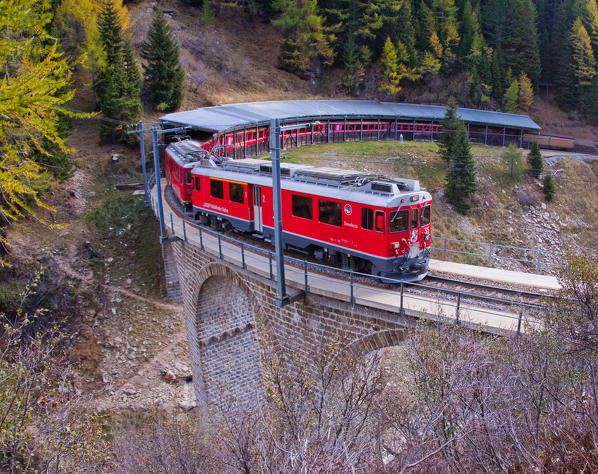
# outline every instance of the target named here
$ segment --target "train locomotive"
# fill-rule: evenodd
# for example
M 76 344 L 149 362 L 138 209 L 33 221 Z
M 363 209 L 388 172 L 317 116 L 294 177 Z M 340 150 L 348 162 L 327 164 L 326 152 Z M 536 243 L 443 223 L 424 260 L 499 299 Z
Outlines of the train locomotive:
M 421 188 L 417 180 L 390 178 L 364 172 L 282 162 L 281 167 L 281 192 L 283 240 L 286 247 L 339 267 L 392 279 L 415 281 L 423 279 L 428 271 L 431 241 L 431 195 Z M 166 149 L 167 177 L 174 193 L 192 216 L 203 224 L 222 229 L 230 228 L 272 239 L 274 231 L 272 179 L 272 166 L 270 162 L 254 159 L 230 160 L 216 157 L 202 148 L 200 143 L 189 140 L 170 144 Z

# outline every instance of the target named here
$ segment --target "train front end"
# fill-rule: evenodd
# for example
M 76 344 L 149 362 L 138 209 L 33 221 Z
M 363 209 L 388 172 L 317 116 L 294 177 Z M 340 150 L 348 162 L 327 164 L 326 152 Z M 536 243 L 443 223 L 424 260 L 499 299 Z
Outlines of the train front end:
M 388 203 L 388 212 L 387 241 L 386 248 L 388 253 L 385 268 L 380 274 L 385 278 L 406 281 L 419 281 L 427 275 L 429 266 L 431 247 L 431 222 L 432 200 L 430 193 L 420 189 L 418 182 L 412 181 L 401 190 L 401 194 L 390 199 Z

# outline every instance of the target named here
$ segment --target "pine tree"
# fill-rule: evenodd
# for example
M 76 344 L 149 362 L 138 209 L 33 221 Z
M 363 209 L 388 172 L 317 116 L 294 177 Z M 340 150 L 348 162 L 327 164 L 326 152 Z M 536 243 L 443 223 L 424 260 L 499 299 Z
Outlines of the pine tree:
M 543 162 L 541 153 L 540 148 L 537 142 L 533 142 L 529 153 L 527 157 L 529 167 L 531 175 L 537 178 L 539 177 L 542 171 L 543 167 Z
M 446 160 L 449 165 L 454 158 L 455 146 L 458 134 L 466 133 L 463 123 L 457 116 L 457 105 L 454 98 L 449 98 L 446 110 L 445 115 L 441 122 L 442 130 L 439 146 L 440 155 Z
M 129 142 L 135 139 L 125 134 L 124 124 L 138 120 L 142 109 L 140 98 L 140 79 L 138 70 L 129 41 L 124 38 L 121 25 L 116 8 L 111 0 L 106 0 L 98 18 L 98 24 L 103 50 L 106 55 L 106 64 L 100 75 L 100 81 L 96 88 L 99 103 L 102 114 L 109 120 L 102 120 L 100 128 L 100 139 L 104 141 L 116 133 L 116 137 L 121 141 Z
M 590 38 L 580 19 L 577 19 L 574 23 L 570 35 L 570 39 L 572 51 L 571 62 L 572 72 L 578 87 L 589 85 L 596 74 L 596 63 L 591 46 Z
M 143 66 L 144 72 L 144 87 L 149 99 L 159 111 L 171 111 L 176 109 L 180 106 L 183 96 L 183 79 L 184 73 L 179 61 L 179 49 L 172 35 L 172 31 L 160 11 L 156 10 L 149 28 L 146 41 L 141 46 L 141 57 L 146 60 L 147 64 Z
M 553 200 L 555 192 L 555 185 L 552 174 L 553 173 L 549 172 L 543 177 L 543 191 L 545 198 L 545 200 L 549 202 Z
M 525 165 L 522 152 L 518 150 L 515 144 L 511 143 L 505 151 L 501 155 L 503 160 L 507 166 L 509 174 L 514 181 L 518 182 L 523 174 Z
M 518 80 L 513 80 L 507 89 L 505 93 L 504 104 L 504 110 L 509 113 L 517 113 L 518 109 L 519 87 Z
M 519 75 L 522 71 L 526 73 L 533 83 L 537 85 L 540 77 L 540 56 L 538 42 L 538 36 L 536 24 L 537 18 L 536 10 L 532 0 L 509 0 L 509 19 L 507 23 L 507 29 L 505 41 L 502 45 L 506 62 L 512 70 L 515 76 Z
M 123 35 L 121 24 L 117 10 L 111 0 L 106 0 L 99 14 L 98 23 L 98 29 L 103 50 L 106 64 L 113 64 L 120 60 L 120 54 L 122 49 Z
M 393 42 L 397 41 L 399 32 L 399 17 L 402 3 L 395 0 L 378 0 L 374 1 L 364 0 L 360 0 L 360 26 L 358 31 L 358 35 L 364 38 L 376 57 L 381 56 L 385 43 L 386 37 L 390 36 Z
M 398 59 L 396 50 L 389 36 L 387 37 L 384 46 L 380 61 L 382 68 L 382 76 L 379 83 L 380 90 L 385 93 L 392 96 L 399 92 L 400 88 L 399 83 L 401 78 L 398 73 Z
M 0 220 L 5 223 L 27 216 L 42 220 L 34 207 L 39 206 L 50 209 L 40 198 L 40 193 L 49 185 L 44 166 L 35 161 L 36 156 L 48 156 L 57 151 L 66 155 L 69 151 L 61 133 L 61 117 L 85 117 L 87 114 L 75 114 L 66 108 L 74 93 L 70 88 L 71 80 L 71 65 L 58 50 L 56 42 L 47 31 L 50 18 L 46 4 L 32 0 L 4 1 L 0 10 L 0 73 L 2 77 L 0 90 Z M 0 242 L 7 245 L 1 233 Z
M 280 67 L 291 72 L 303 74 L 310 70 L 312 58 L 319 60 L 326 64 L 332 64 L 334 57 L 334 52 L 330 46 L 331 37 L 325 31 L 322 24 L 322 17 L 317 13 L 317 0 L 302 0 L 297 2 L 290 0 L 275 0 L 273 3 L 278 10 L 282 12 L 280 18 L 272 21 L 273 25 L 281 30 L 285 38 L 281 46 L 281 52 L 279 56 Z
M 459 42 L 459 38 L 456 15 L 457 9 L 453 0 L 432 0 L 431 10 L 435 21 L 435 28 L 443 48 L 443 61 L 444 65 L 449 66 L 455 59 L 457 47 Z
M 455 139 L 453 146 L 452 156 L 447 177 L 445 192 L 447 202 L 453 205 L 458 212 L 462 214 L 468 214 L 472 206 L 472 198 L 477 188 L 475 181 L 475 166 L 471 151 L 471 146 L 466 131 L 465 126 L 461 123 L 462 133 L 457 133 Z
M 365 73 L 363 65 L 361 61 L 360 52 L 359 48 L 352 35 L 347 41 L 343 43 L 343 48 L 340 55 L 341 62 L 345 68 L 342 81 L 344 87 L 346 87 L 351 95 L 356 95 L 358 90 L 362 83 Z
M 490 84 L 493 98 L 501 100 L 504 92 L 503 76 L 501 55 L 499 50 L 493 50 L 492 57 L 490 65 L 490 70 L 491 82 Z
M 470 67 L 473 65 L 469 57 L 472 51 L 475 33 L 474 18 L 473 12 L 470 1 L 466 0 L 463 10 L 462 17 L 460 35 L 460 40 L 457 52 L 457 56 L 461 59 L 463 63 Z
M 594 125 L 598 125 L 598 76 L 596 76 L 592 82 L 592 85 L 591 85 L 584 101 L 585 105 L 585 114 L 589 121 Z
M 519 76 L 518 80 L 519 88 L 519 92 L 518 103 L 520 109 L 527 112 L 530 108 L 533 103 L 534 99 L 534 94 L 531 81 L 526 74 L 522 71 Z
M 416 40 L 413 14 L 412 11 L 412 0 L 403 0 L 399 11 L 395 29 L 396 31 L 396 38 L 392 38 L 397 44 L 402 43 L 406 48 L 408 55 L 408 61 L 405 61 L 408 66 L 412 67 L 416 65 L 417 55 L 416 46 L 415 48 Z

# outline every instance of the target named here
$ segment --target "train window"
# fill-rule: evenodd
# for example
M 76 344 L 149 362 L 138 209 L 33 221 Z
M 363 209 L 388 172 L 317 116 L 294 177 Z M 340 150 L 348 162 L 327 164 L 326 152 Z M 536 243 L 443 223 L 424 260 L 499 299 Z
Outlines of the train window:
M 337 226 L 342 226 L 342 208 L 341 203 L 332 201 L 325 200 L 319 199 L 319 222 Z
M 211 179 L 210 182 L 210 186 L 211 196 L 219 199 L 223 199 L 224 195 L 223 190 L 223 182 L 218 180 L 215 180 Z
M 375 214 L 375 230 L 378 232 L 384 232 L 385 227 L 384 212 L 382 211 L 376 211 Z
M 194 179 L 195 184 L 194 187 L 196 191 L 200 191 L 201 190 L 200 183 L 200 178 L 201 177 L 198 176 L 194 177 Z
M 390 213 L 389 224 L 389 230 L 391 233 L 395 233 L 404 231 L 408 230 L 409 218 L 409 210 L 398 210 Z
M 420 219 L 420 226 L 424 226 L 430 224 L 431 210 L 431 209 L 430 205 L 428 205 L 423 207 L 421 212 Z
M 411 227 L 412 229 L 416 229 L 418 226 L 418 208 L 412 208 L 411 211 Z
M 311 220 L 313 216 L 312 198 L 305 196 L 298 195 L 292 194 L 292 215 L 298 217 Z
M 243 185 L 236 183 L 229 183 L 229 189 L 230 201 L 238 203 L 244 203 L 244 192 Z
M 365 208 L 362 208 L 362 228 L 368 230 L 372 230 L 373 228 L 373 217 L 374 213 L 372 209 L 367 208 L 363 207 Z
M 189 170 L 187 171 L 185 171 L 185 184 L 187 185 L 191 185 L 191 171 Z

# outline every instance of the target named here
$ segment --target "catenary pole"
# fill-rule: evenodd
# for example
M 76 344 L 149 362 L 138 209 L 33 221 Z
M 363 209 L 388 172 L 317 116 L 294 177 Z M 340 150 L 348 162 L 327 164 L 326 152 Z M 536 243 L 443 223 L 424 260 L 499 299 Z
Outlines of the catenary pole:
M 277 306 L 281 307 L 287 303 L 289 298 L 286 294 L 283 247 L 282 224 L 281 199 L 280 164 L 280 121 L 278 118 L 271 121 L 271 137 L 270 137 L 272 156 L 273 205 L 274 207 L 274 235 L 277 271 L 277 286 L 278 292 L 276 300 Z
M 142 167 L 142 171 L 144 190 L 144 201 L 146 206 L 150 203 L 150 192 L 149 185 L 147 177 L 147 172 L 145 150 L 144 138 L 143 127 L 143 122 L 140 120 L 139 125 L 140 134 L 139 132 L 140 144 L 141 161 Z
M 166 237 L 164 220 L 161 188 L 160 165 L 159 159 L 158 138 L 158 132 L 156 127 L 152 127 L 153 152 L 155 173 L 155 177 L 159 217 L 160 231 L 160 242 L 162 243 Z

